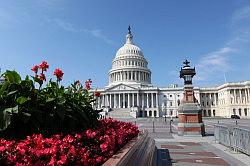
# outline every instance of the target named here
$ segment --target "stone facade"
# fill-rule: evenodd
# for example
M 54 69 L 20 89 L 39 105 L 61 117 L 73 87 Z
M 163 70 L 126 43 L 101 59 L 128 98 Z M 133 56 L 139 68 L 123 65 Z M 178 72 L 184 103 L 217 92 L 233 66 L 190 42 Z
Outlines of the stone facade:
M 104 89 L 96 89 L 101 92 L 101 94 L 94 106 L 97 109 L 102 109 L 114 112 L 117 111 L 124 112 L 123 116 L 129 115 L 129 111 L 137 110 L 137 116 L 144 117 L 174 116 L 178 115 L 178 107 L 183 96 L 183 87 L 179 87 L 175 84 L 162 88 L 151 85 L 151 72 L 148 68 L 148 63 L 141 49 L 133 43 L 133 36 L 130 30 L 126 37 L 126 42 L 117 52 L 112 64 L 111 70 L 108 73 L 109 83 Z M 219 116 L 228 117 L 234 114 L 236 114 L 242 117 L 250 117 L 250 81 L 244 81 L 246 82 L 231 83 L 227 83 L 217 87 L 205 88 L 194 87 L 194 96 L 203 109 L 203 116 Z

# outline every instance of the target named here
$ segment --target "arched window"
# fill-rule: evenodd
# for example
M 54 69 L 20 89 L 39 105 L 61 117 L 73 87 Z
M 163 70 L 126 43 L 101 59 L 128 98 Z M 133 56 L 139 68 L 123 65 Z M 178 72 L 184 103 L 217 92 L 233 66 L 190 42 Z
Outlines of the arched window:
M 180 104 L 180 99 L 178 99 L 177 101 L 178 107 Z
M 208 116 L 211 117 L 211 110 L 208 110 Z
M 247 113 L 247 108 L 245 108 L 244 111 L 245 116 L 249 115 Z
M 236 115 L 236 109 L 233 109 L 233 115 Z
M 241 116 L 241 109 L 237 110 L 239 111 L 239 116 Z

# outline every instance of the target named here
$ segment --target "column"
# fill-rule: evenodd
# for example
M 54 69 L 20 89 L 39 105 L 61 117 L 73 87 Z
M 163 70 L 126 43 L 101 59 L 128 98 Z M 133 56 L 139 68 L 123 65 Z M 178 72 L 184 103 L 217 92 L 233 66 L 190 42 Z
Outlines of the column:
M 104 95 L 102 95 L 101 98 L 102 99 L 101 106 L 102 108 L 104 105 Z
M 130 93 L 128 93 L 128 108 L 130 108 Z
M 239 103 L 242 103 L 242 96 L 241 89 L 239 89 L 239 97 L 240 95 L 239 99 Z
M 217 99 L 218 101 L 216 93 L 214 93 L 215 97 L 215 103 L 216 107 L 218 104 Z
M 234 104 L 236 104 L 237 100 L 236 94 L 236 90 L 234 88 Z
M 117 94 L 114 94 L 114 108 L 117 108 Z
M 142 94 L 142 106 L 144 109 L 144 104 L 145 104 L 144 100 L 145 96 L 143 92 Z
M 135 100 L 135 96 L 134 98 L 135 94 L 136 93 L 132 93 L 132 107 L 134 107 Z
M 152 96 L 154 96 L 152 92 L 151 95 L 151 108 L 154 108 L 154 97 Z
M 139 93 L 137 93 L 137 107 L 139 107 Z
M 146 105 L 148 109 L 149 107 L 149 94 L 147 93 L 146 92 L 147 96 L 147 105 Z
M 158 93 L 156 93 L 156 105 L 157 109 L 159 104 L 158 103 Z
M 250 89 L 247 89 L 247 92 L 248 96 L 247 94 L 248 98 L 248 102 L 250 103 Z
M 118 101 L 119 99 L 118 103 L 118 105 L 119 103 L 118 108 L 121 108 L 121 94 L 118 94 Z
M 246 105 L 247 101 L 247 91 L 248 90 L 244 89 L 244 96 L 245 94 L 244 98 L 244 102 Z
M 110 94 L 109 97 L 109 105 L 111 109 L 112 107 L 112 94 Z
M 123 93 L 123 108 L 125 108 L 125 93 Z

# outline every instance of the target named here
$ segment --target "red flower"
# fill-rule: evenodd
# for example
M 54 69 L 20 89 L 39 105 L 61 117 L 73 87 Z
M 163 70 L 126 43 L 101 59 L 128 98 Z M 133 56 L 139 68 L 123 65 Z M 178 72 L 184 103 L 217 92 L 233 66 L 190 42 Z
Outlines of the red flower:
M 90 80 L 92 79 L 87 79 L 89 80 L 85 81 L 85 88 L 88 90 L 90 90 L 92 81 Z
M 36 73 L 34 74 L 37 74 L 39 67 L 40 66 L 36 65 L 34 66 L 33 66 L 31 70 L 34 72 Z
M 64 73 L 62 72 L 63 71 L 58 68 L 54 70 L 54 74 L 57 78 L 60 82 L 61 81 Z
M 40 80 L 42 81 L 46 81 L 46 77 L 45 74 L 41 73 L 39 77 Z
M 100 97 L 101 93 L 97 91 L 95 91 L 94 94 L 96 97 Z
M 41 67 L 42 71 L 47 71 L 47 70 L 49 67 L 48 63 L 45 61 L 43 61 L 39 66 L 40 69 Z
M 104 143 L 100 145 L 100 147 L 102 151 L 103 152 L 108 150 L 108 144 L 106 143 Z
M 91 130 L 87 130 L 86 133 L 87 137 L 89 138 L 93 138 L 98 134 L 94 131 L 92 132 Z

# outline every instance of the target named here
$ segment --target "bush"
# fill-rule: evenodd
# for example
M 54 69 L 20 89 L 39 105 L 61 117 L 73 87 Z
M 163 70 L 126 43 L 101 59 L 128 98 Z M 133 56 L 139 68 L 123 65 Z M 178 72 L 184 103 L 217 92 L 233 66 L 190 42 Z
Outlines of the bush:
M 11 71 L 7 70 L 2 76 L 5 80 L 0 86 L 0 121 L 1 137 L 19 139 L 31 134 L 36 133 L 42 134 L 47 137 L 57 133 L 63 133 L 65 134 L 73 132 L 78 132 L 96 126 L 99 113 L 92 109 L 91 103 L 94 101 L 88 90 L 90 89 L 91 81 L 89 80 L 85 82 L 85 89 L 79 81 L 73 82 L 68 88 L 64 88 L 60 83 L 64 73 L 59 69 L 57 69 L 53 72 L 57 79 L 55 82 L 51 78 L 45 86 L 46 77 L 45 73 L 49 67 L 48 62 L 43 62 L 39 65 L 37 65 L 32 68 L 36 76 L 27 76 L 23 81 L 17 71 Z M 38 75 L 39 70 L 42 72 Z

